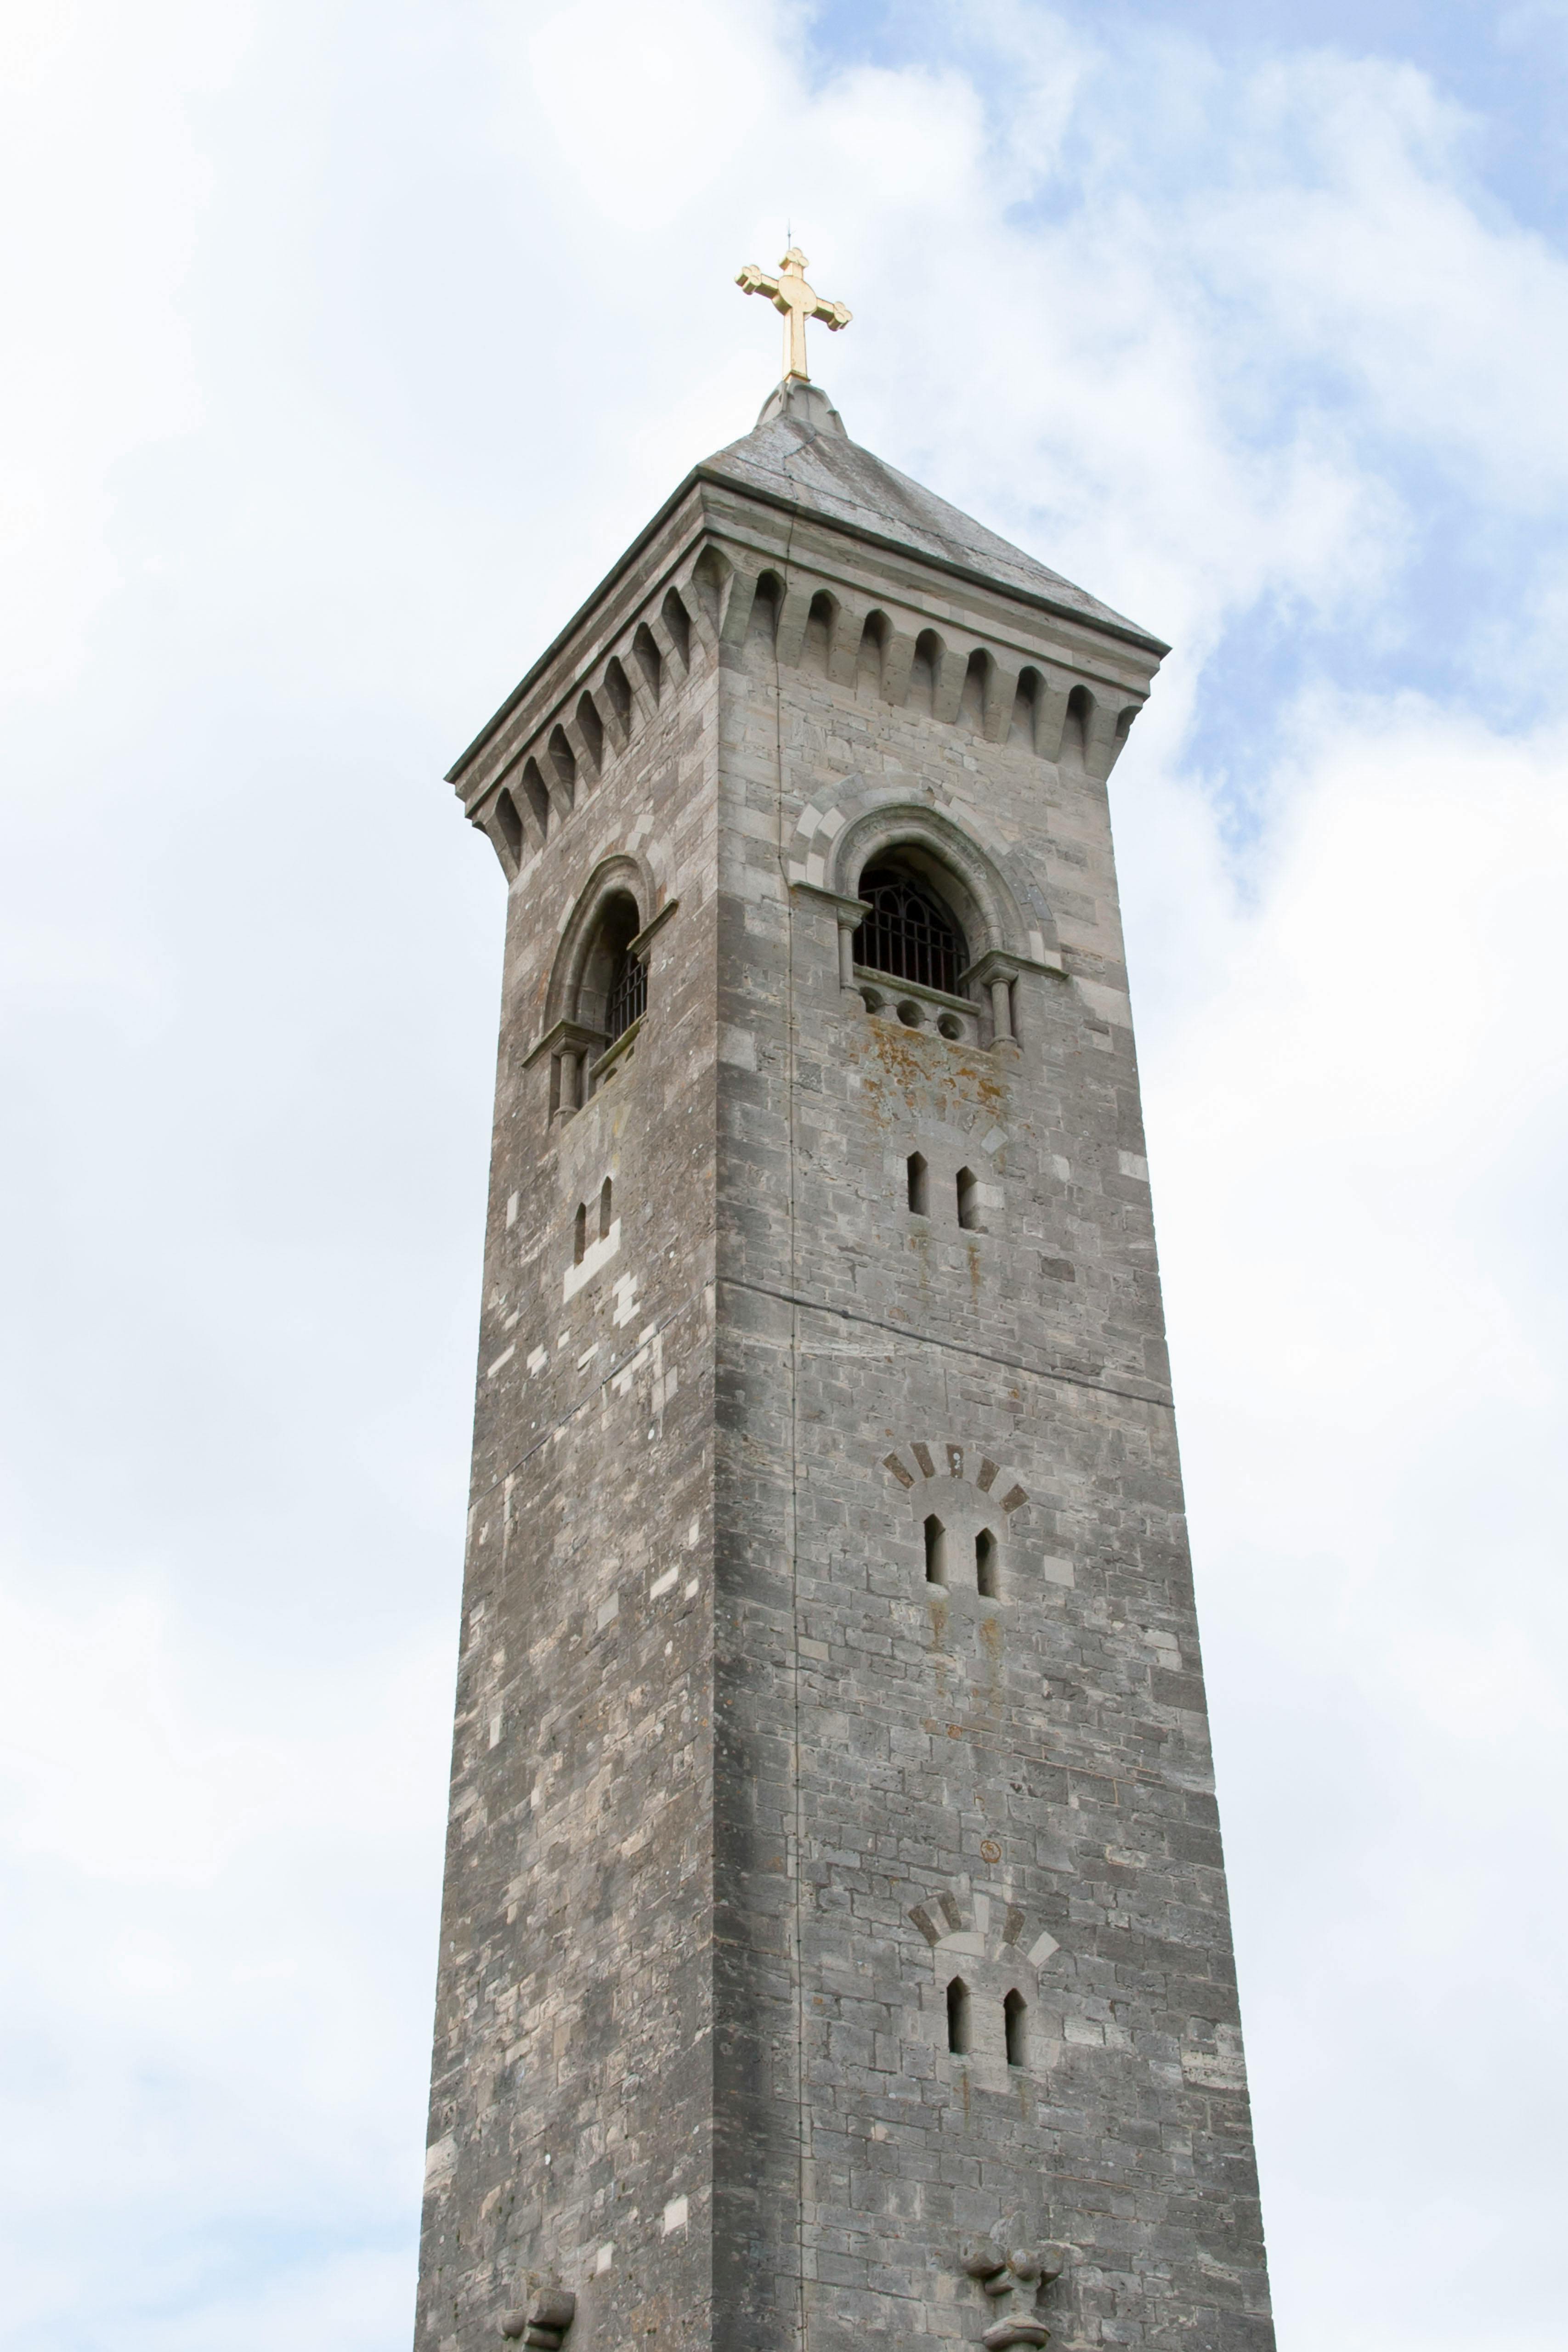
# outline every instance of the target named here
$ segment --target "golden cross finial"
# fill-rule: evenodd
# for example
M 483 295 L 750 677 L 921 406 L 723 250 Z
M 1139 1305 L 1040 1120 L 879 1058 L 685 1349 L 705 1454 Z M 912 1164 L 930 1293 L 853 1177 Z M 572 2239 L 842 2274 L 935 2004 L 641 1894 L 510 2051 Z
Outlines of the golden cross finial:
M 745 293 L 764 293 L 784 317 L 784 381 L 809 382 L 805 351 L 805 323 L 808 318 L 818 320 L 836 331 L 850 323 L 852 313 L 841 303 L 820 299 L 805 281 L 806 256 L 792 245 L 779 266 L 778 275 L 773 278 L 750 263 L 742 268 L 736 282 Z

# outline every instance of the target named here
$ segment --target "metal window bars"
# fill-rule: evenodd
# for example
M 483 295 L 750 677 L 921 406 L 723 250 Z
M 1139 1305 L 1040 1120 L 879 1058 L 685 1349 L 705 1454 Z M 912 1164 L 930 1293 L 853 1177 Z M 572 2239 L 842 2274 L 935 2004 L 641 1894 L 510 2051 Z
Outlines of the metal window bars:
M 883 869 L 864 875 L 858 895 L 872 908 L 855 932 L 853 955 L 856 964 L 953 995 L 958 993 L 959 976 L 964 961 L 963 941 L 940 905 L 901 876 Z
M 644 1014 L 647 1003 L 647 968 L 639 958 L 623 950 L 616 960 L 606 1004 L 605 1026 L 609 1042 L 613 1044 Z

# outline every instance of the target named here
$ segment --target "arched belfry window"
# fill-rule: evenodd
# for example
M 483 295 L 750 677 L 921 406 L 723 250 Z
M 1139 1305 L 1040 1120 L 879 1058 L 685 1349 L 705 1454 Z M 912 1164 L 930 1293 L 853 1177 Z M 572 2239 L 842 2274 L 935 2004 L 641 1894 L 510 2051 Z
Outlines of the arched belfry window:
M 641 1017 L 647 1006 L 647 968 L 641 958 L 632 950 L 632 943 L 642 928 L 637 904 L 629 892 L 617 891 L 606 901 L 584 966 L 578 994 L 577 1017 L 585 1026 L 599 1031 L 611 1045 Z
M 965 941 L 956 921 L 930 885 L 902 866 L 889 862 L 868 868 L 861 877 L 858 896 L 871 908 L 854 934 L 853 959 L 858 965 L 949 994 L 958 994 L 960 977 L 969 961 Z

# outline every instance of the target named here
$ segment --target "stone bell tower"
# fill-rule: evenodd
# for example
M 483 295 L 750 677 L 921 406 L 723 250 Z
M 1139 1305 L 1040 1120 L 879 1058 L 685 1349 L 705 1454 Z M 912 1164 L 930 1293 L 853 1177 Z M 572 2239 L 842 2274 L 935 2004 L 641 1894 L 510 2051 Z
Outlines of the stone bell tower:
M 747 436 L 692 471 L 459 761 L 451 780 L 508 877 L 508 922 L 417 2331 L 418 2352 L 468 2352 L 520 2337 L 541 2352 L 837 2352 L 854 2344 L 1266 2348 L 1273 2340 L 1107 806 L 1107 779 L 1165 647 L 856 445 L 826 396 L 795 375 Z

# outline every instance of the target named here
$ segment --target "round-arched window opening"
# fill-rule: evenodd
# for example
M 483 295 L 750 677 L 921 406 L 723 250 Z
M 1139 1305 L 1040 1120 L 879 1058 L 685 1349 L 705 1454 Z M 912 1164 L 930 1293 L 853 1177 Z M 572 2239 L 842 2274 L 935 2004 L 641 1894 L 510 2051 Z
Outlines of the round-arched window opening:
M 871 908 L 854 933 L 853 958 L 856 964 L 952 995 L 958 995 L 960 977 L 969 960 L 963 936 L 954 919 L 931 888 L 902 867 L 881 864 L 862 874 L 858 894 Z
M 628 892 L 617 892 L 606 903 L 584 965 L 579 996 L 578 1016 L 587 1026 L 600 1030 L 611 1045 L 641 1017 L 647 1006 L 647 967 L 630 948 L 642 927 L 637 904 Z

